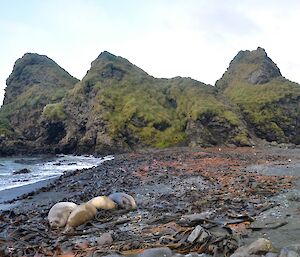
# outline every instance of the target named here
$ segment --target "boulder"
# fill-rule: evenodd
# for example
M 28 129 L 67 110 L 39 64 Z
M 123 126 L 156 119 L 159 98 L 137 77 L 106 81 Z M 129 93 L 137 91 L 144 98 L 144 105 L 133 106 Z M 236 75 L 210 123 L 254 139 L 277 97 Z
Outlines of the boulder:
M 13 175 L 24 174 L 31 173 L 32 171 L 26 168 L 24 168 L 13 172 Z

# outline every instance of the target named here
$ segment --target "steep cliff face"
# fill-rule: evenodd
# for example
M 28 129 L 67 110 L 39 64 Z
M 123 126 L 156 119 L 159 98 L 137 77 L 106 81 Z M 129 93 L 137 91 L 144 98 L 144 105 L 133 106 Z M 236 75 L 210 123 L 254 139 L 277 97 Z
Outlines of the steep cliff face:
M 50 103 L 57 103 L 65 96 L 66 92 L 72 88 L 78 80 L 73 77 L 59 66 L 52 60 L 45 56 L 31 53 L 27 53 L 21 58 L 16 61 L 12 72 L 7 80 L 7 86 L 5 90 L 5 95 L 3 105 L 0 111 L 0 134 L 4 137 L 8 137 L 12 141 L 22 141 L 22 144 L 31 141 L 35 146 L 37 138 L 40 138 L 43 128 L 41 125 L 41 115 L 45 106 Z
M 220 80 L 216 82 L 216 86 L 220 92 L 226 96 L 230 101 L 238 106 L 243 114 L 244 118 L 249 125 L 255 132 L 258 137 L 271 141 L 299 143 L 299 110 L 300 88 L 299 84 L 294 83 L 284 78 L 276 65 L 267 55 L 264 49 L 258 48 L 257 50 L 251 51 L 240 51 L 230 64 L 229 67 Z
M 241 123 L 235 114 L 216 98 L 214 87 L 188 78 L 158 79 L 151 76 L 122 57 L 115 56 L 107 52 L 102 52 L 96 60 L 92 62 L 91 68 L 81 82 L 74 87 L 62 101 L 64 110 L 68 119 L 66 126 L 67 136 L 60 142 L 64 147 L 65 152 L 75 147 L 78 152 L 112 152 L 121 151 L 143 147 L 166 147 L 174 145 L 213 145 L 223 143 L 249 144 L 246 131 L 240 125 Z

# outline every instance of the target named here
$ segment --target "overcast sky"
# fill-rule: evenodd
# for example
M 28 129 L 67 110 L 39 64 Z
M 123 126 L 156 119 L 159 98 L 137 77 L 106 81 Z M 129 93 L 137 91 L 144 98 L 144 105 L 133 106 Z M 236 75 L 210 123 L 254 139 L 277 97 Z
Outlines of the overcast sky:
M 299 32 L 300 16 L 300 1 L 264 0 L 162 0 L 26 0 L 0 0 L 0 105 L 3 98 L 6 79 L 11 72 L 15 61 L 28 51 L 46 55 L 55 61 L 72 75 L 80 79 L 84 76 L 90 67 L 90 63 L 104 50 L 123 57 L 127 59 L 155 77 L 170 77 L 179 76 L 190 77 L 209 84 L 214 84 L 221 76 L 228 66 L 231 59 L 236 55 L 239 50 L 252 50 L 260 46 L 266 49 L 267 53 L 279 67 L 283 75 L 293 81 L 300 82 L 300 36 Z

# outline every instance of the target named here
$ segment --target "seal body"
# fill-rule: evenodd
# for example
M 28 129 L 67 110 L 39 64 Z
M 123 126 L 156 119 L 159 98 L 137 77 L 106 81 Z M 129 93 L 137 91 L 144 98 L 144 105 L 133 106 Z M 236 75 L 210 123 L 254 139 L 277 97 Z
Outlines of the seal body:
M 71 213 L 77 206 L 78 205 L 72 202 L 58 202 L 60 203 L 56 203 L 50 210 L 48 214 L 48 219 L 50 226 L 50 227 L 55 228 L 64 227 L 66 224 L 69 217 Z
M 103 196 L 99 196 L 94 198 L 87 202 L 91 204 L 96 208 L 99 209 L 109 210 L 118 208 L 117 207 L 117 204 L 111 199 L 109 197 Z
M 137 206 L 135 199 L 132 196 L 122 192 L 117 192 L 109 195 L 108 198 L 109 198 L 117 204 L 119 208 L 125 209 L 128 210 L 134 210 L 138 207 Z
M 66 228 L 65 231 L 67 231 L 71 229 L 81 225 L 95 217 L 97 210 L 92 204 L 87 202 L 78 206 L 72 211 L 67 220 Z

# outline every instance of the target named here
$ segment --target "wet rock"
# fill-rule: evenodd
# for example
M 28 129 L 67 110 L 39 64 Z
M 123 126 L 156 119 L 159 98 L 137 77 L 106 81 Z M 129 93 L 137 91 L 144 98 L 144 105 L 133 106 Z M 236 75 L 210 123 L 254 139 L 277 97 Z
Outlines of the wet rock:
M 13 172 L 13 175 L 24 174 L 31 173 L 31 170 L 27 169 L 28 168 L 24 168 Z
M 96 244 L 99 246 L 105 245 L 109 245 L 113 243 L 113 238 L 111 234 L 112 233 L 103 233 L 101 236 L 96 239 Z
M 287 255 L 287 257 L 299 257 L 299 254 L 294 251 L 289 251 Z
M 281 249 L 279 256 L 280 257 L 299 257 L 299 254 L 296 252 L 292 250 L 286 249 L 288 248 L 285 248 Z
M 244 257 L 254 255 L 258 255 L 267 254 L 268 252 L 272 252 L 276 251 L 271 242 L 271 241 L 268 240 L 263 238 L 259 238 L 259 239 L 250 244 L 251 245 L 241 247 L 236 250 L 231 256 L 232 257 Z
M 300 244 L 294 244 L 287 246 L 286 249 L 294 251 L 298 253 L 299 255 L 300 253 Z
M 287 257 L 288 253 L 288 249 L 284 248 L 282 249 L 281 250 L 279 256 L 280 257 Z

